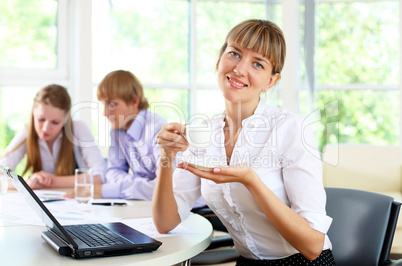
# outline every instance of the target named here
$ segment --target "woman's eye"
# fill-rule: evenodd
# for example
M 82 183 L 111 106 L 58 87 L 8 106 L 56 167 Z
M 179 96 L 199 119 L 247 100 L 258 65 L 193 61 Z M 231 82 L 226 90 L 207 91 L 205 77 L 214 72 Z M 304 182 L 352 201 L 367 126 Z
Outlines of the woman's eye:
M 263 65 L 257 62 L 253 64 L 258 68 L 264 69 L 262 68 L 264 68 Z
M 110 110 L 114 110 L 116 108 L 116 104 L 114 103 L 109 103 L 108 106 L 109 111 Z
M 58 125 L 60 122 L 53 121 L 52 124 L 54 125 Z
M 239 57 L 239 54 L 233 51 L 232 51 L 230 52 L 229 53 L 229 54 L 235 57 Z

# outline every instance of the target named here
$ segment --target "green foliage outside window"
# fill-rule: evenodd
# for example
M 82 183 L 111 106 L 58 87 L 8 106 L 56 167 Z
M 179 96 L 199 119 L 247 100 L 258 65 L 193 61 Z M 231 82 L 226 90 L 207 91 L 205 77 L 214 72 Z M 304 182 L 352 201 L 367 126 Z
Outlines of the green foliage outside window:
M 315 56 L 316 68 L 316 86 L 347 86 L 348 90 L 342 88 L 333 90 L 327 89 L 315 91 L 315 97 L 314 106 L 321 110 L 322 123 L 315 123 L 316 133 L 320 149 L 327 143 L 364 143 L 378 145 L 398 145 L 399 139 L 399 93 L 398 89 L 399 77 L 399 24 L 398 1 L 371 1 L 363 2 L 320 3 L 317 7 L 316 23 L 317 27 L 317 44 Z M 337 117 L 325 118 L 326 106 L 334 101 L 338 103 Z M 327 131 L 327 125 L 335 121 L 338 125 L 338 132 L 334 129 Z M 301 98 L 306 100 L 301 103 L 302 111 L 305 106 L 308 97 L 306 91 L 302 91 Z M 372 87 L 363 87 L 368 84 Z M 396 89 L 386 89 L 392 87 Z
M 327 90 L 323 91 L 318 91 L 316 97 L 316 104 L 321 120 L 314 124 L 318 148 L 322 151 L 326 143 L 351 143 L 355 144 L 364 143 L 376 145 L 398 145 L 399 141 L 399 132 L 398 128 L 399 122 L 399 91 L 389 90 L 390 91 L 368 90 Z M 302 92 L 302 99 L 306 92 Z
M 57 65 L 57 0 L 32 0 L 28 1 L 24 0 L 0 0 L 0 68 L 7 68 L 32 69 L 55 69 Z
M 317 68 L 317 85 L 370 84 L 397 85 L 399 81 L 399 14 L 397 1 L 379 1 L 377 2 L 343 3 L 326 3 L 318 4 L 317 13 L 317 49 L 315 57 Z
M 10 143 L 15 134 L 15 131 L 12 130 L 5 121 L 0 121 L 0 156 L 3 155 L 4 151 L 9 143 Z

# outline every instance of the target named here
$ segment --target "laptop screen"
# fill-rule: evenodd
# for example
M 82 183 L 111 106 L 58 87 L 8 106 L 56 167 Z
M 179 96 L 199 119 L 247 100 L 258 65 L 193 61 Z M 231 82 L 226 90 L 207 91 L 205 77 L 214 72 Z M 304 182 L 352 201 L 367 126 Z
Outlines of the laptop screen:
M 20 192 L 29 203 L 33 209 L 42 220 L 45 223 L 46 227 L 56 233 L 67 242 L 67 244 L 71 247 L 77 248 L 77 244 L 73 240 L 51 213 L 29 186 L 22 177 L 13 172 L 5 166 L 0 165 L 0 169 L 8 178 L 19 192 Z

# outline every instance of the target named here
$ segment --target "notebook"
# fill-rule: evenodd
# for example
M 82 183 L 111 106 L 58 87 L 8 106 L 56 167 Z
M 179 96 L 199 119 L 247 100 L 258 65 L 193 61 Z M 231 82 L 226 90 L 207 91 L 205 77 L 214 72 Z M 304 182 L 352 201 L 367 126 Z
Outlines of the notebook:
M 61 255 L 70 256 L 74 258 L 103 257 L 134 254 L 137 253 L 151 252 L 157 250 L 162 243 L 120 222 L 96 224 L 66 225 L 62 226 L 37 196 L 21 176 L 18 175 L 6 167 L 0 165 L 0 170 L 7 176 L 18 191 L 22 194 L 46 225 L 47 231 L 42 232 L 41 237 L 53 248 Z

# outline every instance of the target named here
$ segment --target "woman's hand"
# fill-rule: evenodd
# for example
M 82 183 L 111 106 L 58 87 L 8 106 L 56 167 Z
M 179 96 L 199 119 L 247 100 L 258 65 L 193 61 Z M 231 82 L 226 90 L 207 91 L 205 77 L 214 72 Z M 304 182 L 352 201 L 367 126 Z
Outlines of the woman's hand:
M 75 189 L 73 189 L 69 191 L 64 194 L 64 197 L 67 198 L 71 199 L 75 198 Z
M 174 123 L 169 123 L 162 126 L 162 128 L 157 135 L 158 143 L 162 150 L 162 155 L 168 156 L 170 159 L 174 159 L 176 157 L 177 153 L 181 151 L 185 151 L 189 145 L 187 141 L 184 137 L 185 131 L 185 124 Z
M 38 172 L 34 173 L 29 177 L 27 184 L 33 189 L 36 189 L 45 187 L 49 187 L 53 184 L 55 176 L 54 174 L 43 171 Z
M 240 164 L 227 167 L 217 167 L 212 170 L 214 171 L 208 171 L 200 170 L 192 166 L 185 163 L 180 163 L 177 167 L 187 170 L 196 175 L 203 178 L 213 181 L 218 184 L 223 183 L 237 182 L 241 183 L 247 187 L 260 178 L 251 167 L 247 164 Z
M 39 189 L 44 188 L 44 186 L 40 184 L 39 183 L 37 180 L 38 179 L 32 179 L 30 178 L 26 181 L 30 188 L 34 190 L 35 189 Z

